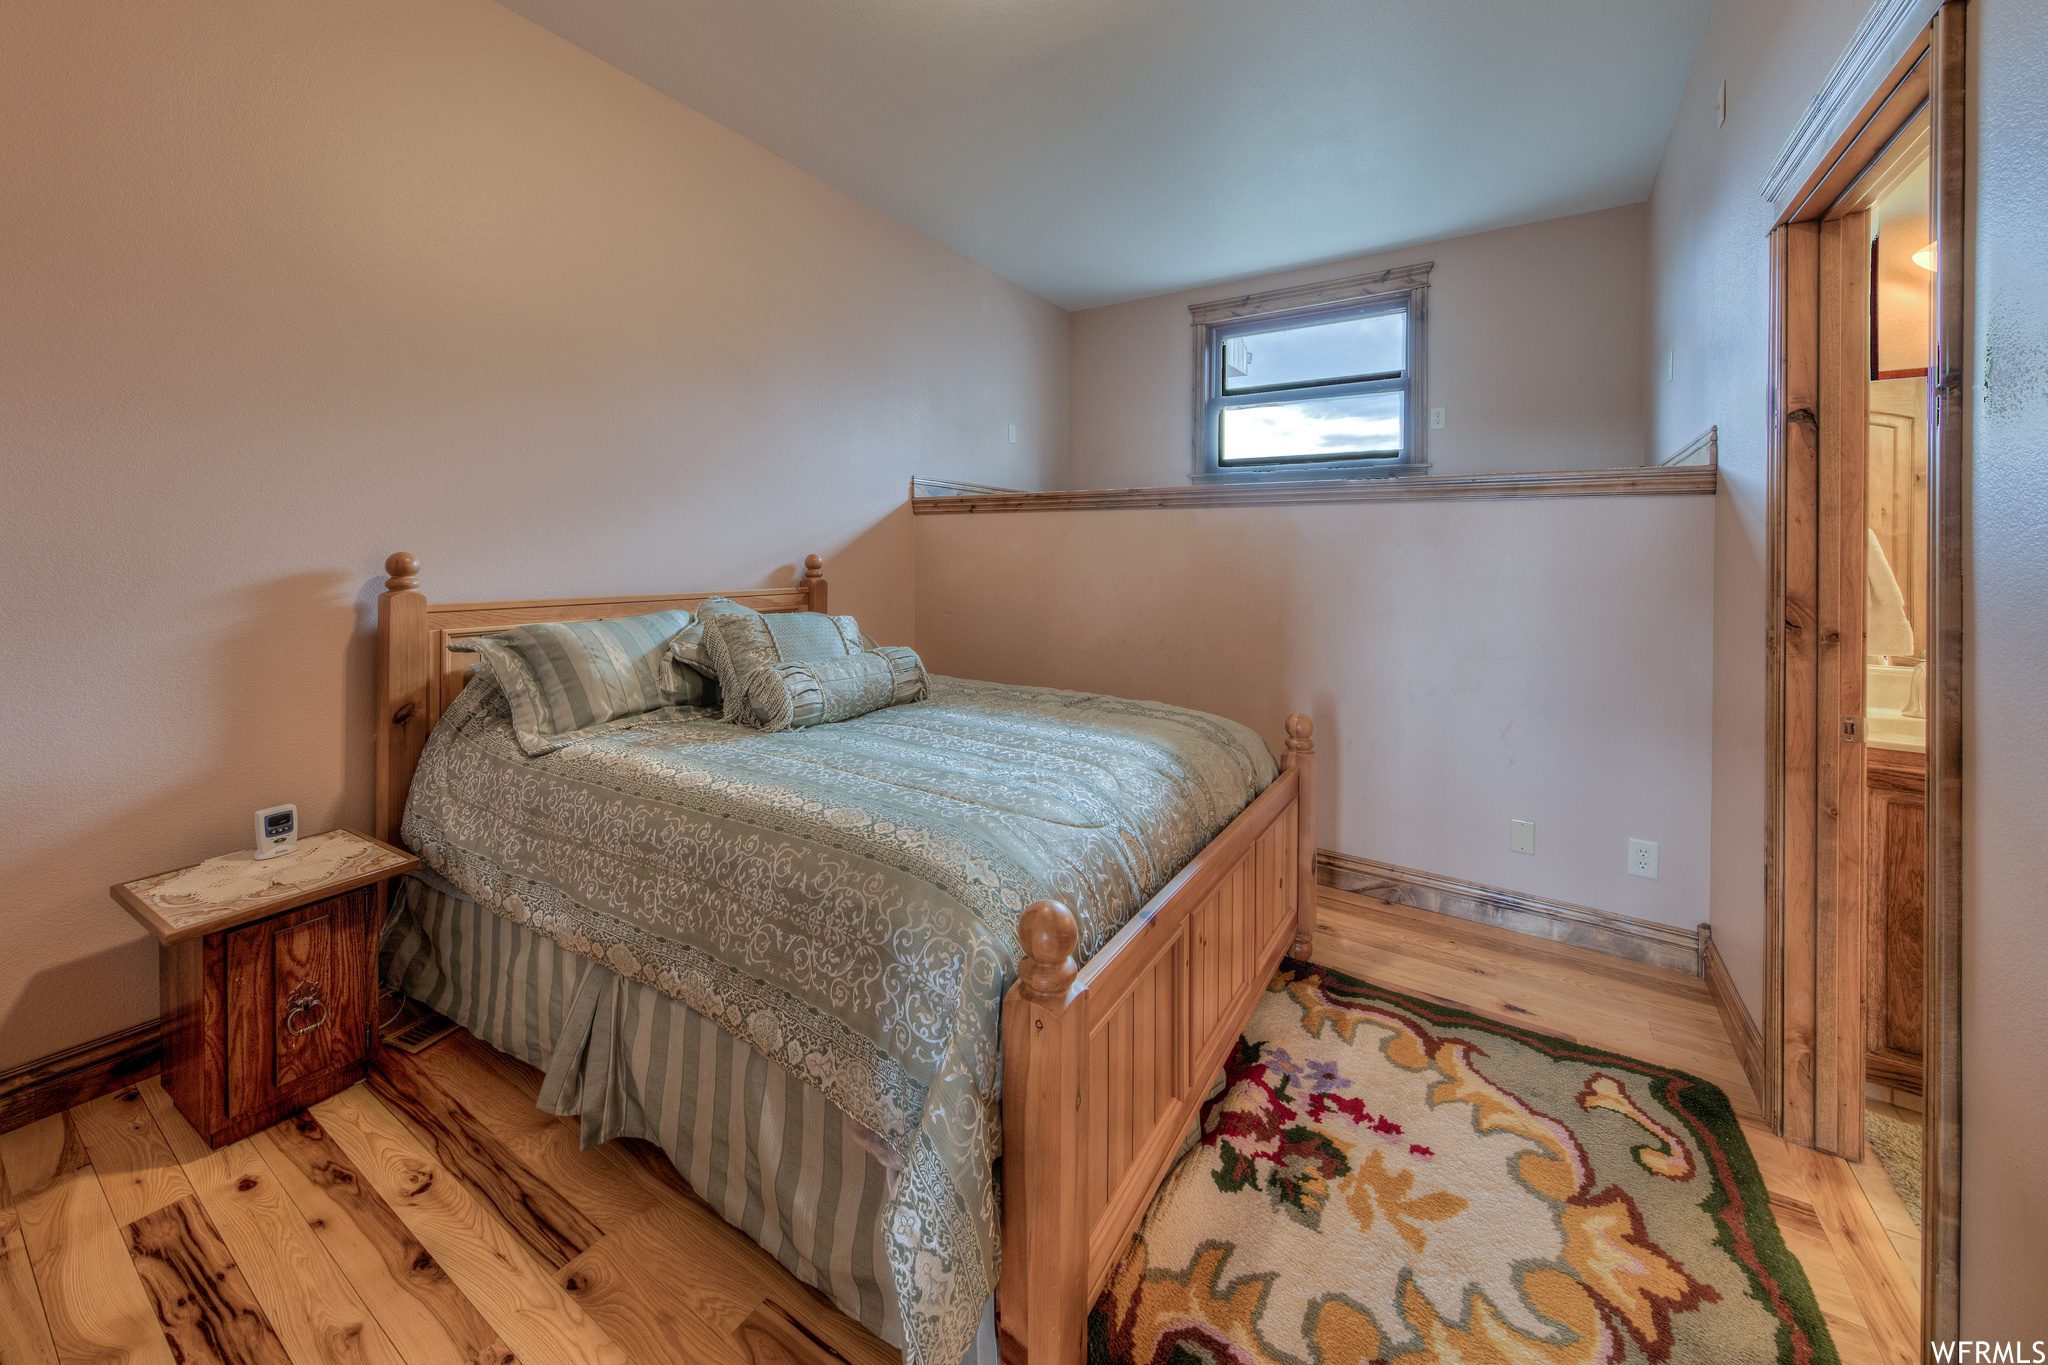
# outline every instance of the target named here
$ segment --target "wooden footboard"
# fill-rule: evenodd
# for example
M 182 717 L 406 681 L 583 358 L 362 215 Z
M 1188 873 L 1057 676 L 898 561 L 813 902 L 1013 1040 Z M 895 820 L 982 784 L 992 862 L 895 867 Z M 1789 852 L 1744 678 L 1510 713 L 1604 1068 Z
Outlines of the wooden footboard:
M 1076 1365 L 1085 1355 L 1085 1317 L 1177 1154 L 1182 1137 L 1283 954 L 1307 955 L 1314 926 L 1313 723 L 1299 714 L 1288 719 L 1288 750 L 1280 777 L 1224 830 L 1082 970 L 1070 958 L 1079 935 L 1073 914 L 1056 901 L 1029 906 L 1019 927 L 1025 953 L 1019 979 L 1004 1002 L 1004 1157 L 1003 1258 L 997 1310 L 1005 1360 L 1033 1365 Z

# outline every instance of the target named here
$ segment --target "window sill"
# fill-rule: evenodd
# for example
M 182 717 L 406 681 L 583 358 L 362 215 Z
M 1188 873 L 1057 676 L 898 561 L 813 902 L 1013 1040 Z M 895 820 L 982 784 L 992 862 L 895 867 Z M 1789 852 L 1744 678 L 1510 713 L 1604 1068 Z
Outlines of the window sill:
M 1471 499 L 1497 500 L 1560 497 L 1677 495 L 1712 495 L 1717 489 L 1718 475 L 1714 466 L 1669 466 L 1504 474 L 1233 481 L 1188 486 L 1032 493 L 988 491 L 969 494 L 929 495 L 923 482 L 913 480 L 911 506 L 915 515 L 1117 509 L 1240 506 L 1337 502 L 1424 501 Z
M 1312 482 L 1323 484 L 1361 480 L 1426 476 L 1432 466 L 1426 462 L 1382 461 L 1343 466 L 1305 464 L 1240 467 L 1195 473 L 1189 476 L 1191 484 L 1197 486 L 1253 485 L 1282 482 L 1293 483 Z

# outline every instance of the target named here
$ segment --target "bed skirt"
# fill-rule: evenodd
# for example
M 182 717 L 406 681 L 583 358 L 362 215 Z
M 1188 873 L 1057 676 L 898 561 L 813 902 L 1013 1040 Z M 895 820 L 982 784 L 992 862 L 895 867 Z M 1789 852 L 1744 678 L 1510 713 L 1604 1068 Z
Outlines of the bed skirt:
M 544 1073 L 540 1108 L 579 1119 L 585 1148 L 619 1137 L 641 1137 L 660 1146 L 699 1195 L 800 1280 L 827 1294 L 840 1309 L 895 1346 L 903 1345 L 903 1329 L 882 1240 L 881 1213 L 895 1179 L 896 1154 L 812 1087 L 674 998 L 578 955 L 423 876 L 401 879 L 379 953 L 383 981 Z M 998 1365 L 992 1299 L 963 1365 Z

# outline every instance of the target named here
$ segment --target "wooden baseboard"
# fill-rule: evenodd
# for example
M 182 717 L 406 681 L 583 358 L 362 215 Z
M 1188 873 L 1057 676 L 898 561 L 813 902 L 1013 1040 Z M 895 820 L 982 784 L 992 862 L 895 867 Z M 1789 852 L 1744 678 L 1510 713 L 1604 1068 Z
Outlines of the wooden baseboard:
M 1764 1050 L 1760 1030 L 1750 1015 L 1712 938 L 1710 926 L 1702 925 L 1701 930 L 1705 948 L 1706 978 L 1725 1030 L 1751 1085 L 1753 1095 L 1761 1099 L 1766 1093 L 1764 1082 Z
M 1924 1070 L 1922 1058 L 1888 1049 L 1867 1051 L 1865 1057 L 1865 1081 L 1897 1090 L 1902 1090 L 1917 1096 L 1922 1094 Z
M 0 1134 L 126 1087 L 160 1070 L 162 1055 L 162 1021 L 155 1020 L 43 1058 L 0 1074 Z
M 1317 851 L 1318 883 L 1403 905 L 1503 928 L 1697 976 L 1703 975 L 1701 934 L 1662 924 L 1420 872 L 1328 850 Z

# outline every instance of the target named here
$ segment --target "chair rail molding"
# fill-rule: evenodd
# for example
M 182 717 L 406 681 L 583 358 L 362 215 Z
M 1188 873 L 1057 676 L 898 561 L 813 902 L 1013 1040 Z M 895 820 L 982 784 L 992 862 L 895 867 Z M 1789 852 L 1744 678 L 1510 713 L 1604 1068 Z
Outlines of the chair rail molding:
M 935 494 L 932 489 L 962 487 L 919 478 L 912 485 L 911 508 L 915 515 L 1266 505 L 1331 502 L 1430 501 L 1462 499 L 1515 499 L 1588 496 L 1711 495 L 1717 490 L 1717 471 L 1711 463 L 1548 472 L 1270 480 L 1143 488 L 1033 492 L 993 491 Z
M 1762 187 L 1762 197 L 1775 204 L 1819 167 L 1844 133 L 1862 122 L 1860 115 L 1900 59 L 1932 19 L 1942 0 L 1876 0 L 1782 149 Z
M 1027 495 L 1030 490 L 949 480 L 912 476 L 909 487 L 911 498 L 981 495 Z
M 1664 468 L 1705 466 L 1718 467 L 1718 426 L 1710 426 L 1707 430 L 1679 450 L 1657 461 L 1655 467 Z

